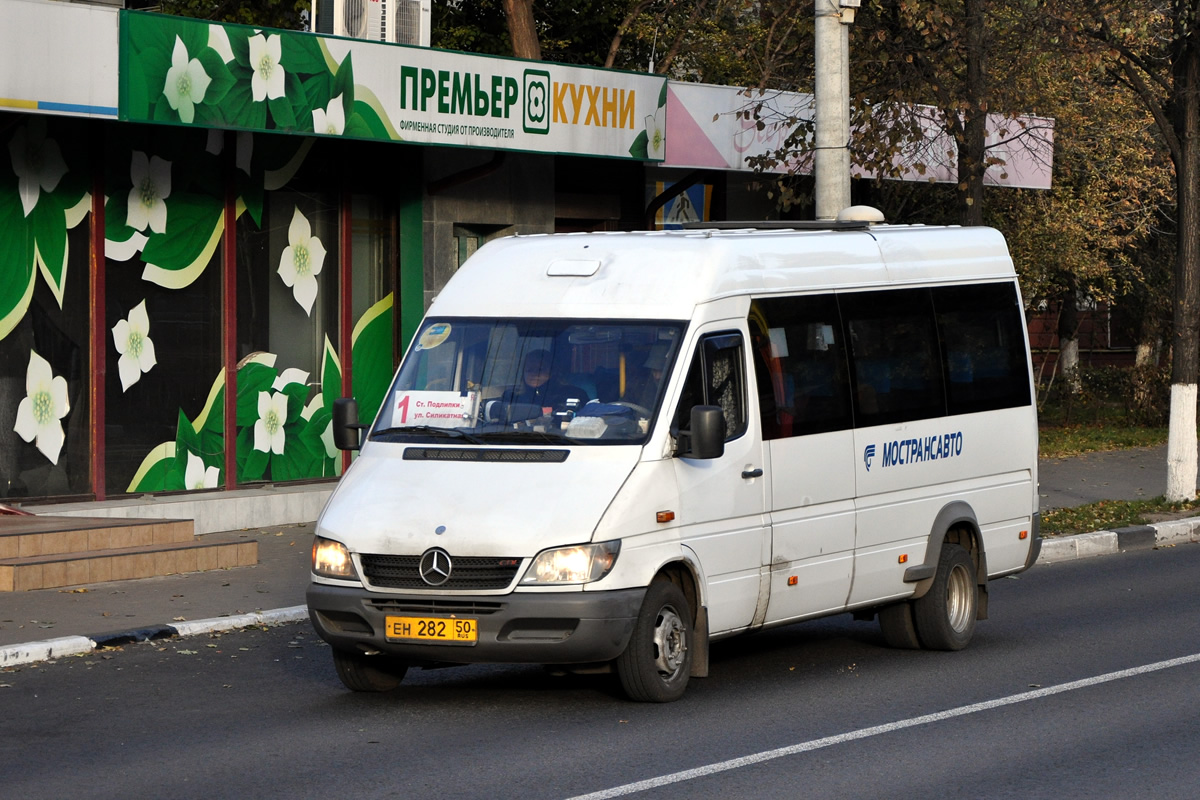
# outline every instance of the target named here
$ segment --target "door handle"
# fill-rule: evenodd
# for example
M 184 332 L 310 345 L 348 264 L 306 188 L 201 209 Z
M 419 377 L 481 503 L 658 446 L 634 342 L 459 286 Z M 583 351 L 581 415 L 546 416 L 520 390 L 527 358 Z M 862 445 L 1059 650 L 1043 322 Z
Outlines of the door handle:
M 744 479 L 751 479 L 761 477 L 764 471 L 760 468 L 751 469 L 742 471 L 741 476 Z

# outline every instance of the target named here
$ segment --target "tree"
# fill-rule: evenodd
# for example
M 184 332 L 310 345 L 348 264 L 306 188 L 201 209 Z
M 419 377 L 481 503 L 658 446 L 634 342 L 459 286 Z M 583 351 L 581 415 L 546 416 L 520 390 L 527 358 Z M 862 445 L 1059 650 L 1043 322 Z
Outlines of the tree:
M 762 62 L 761 51 L 794 46 L 788 36 L 795 16 L 786 10 L 798 7 L 802 0 L 617 0 L 540 0 L 535 5 L 529 0 L 435 0 L 432 42 L 437 47 L 498 55 L 533 56 L 534 51 L 547 61 L 669 74 L 676 78 L 739 84 L 744 76 L 756 75 L 753 65 Z
M 534 60 L 541 60 L 541 48 L 533 13 L 533 0 L 502 0 L 506 20 L 514 56 Z
M 1063 38 L 1103 58 L 1110 75 L 1140 101 L 1153 117 L 1174 169 L 1177 236 L 1174 273 L 1170 417 L 1169 422 L 1167 499 L 1174 501 L 1194 499 L 1197 485 L 1197 439 L 1196 422 L 1197 380 L 1200 373 L 1200 157 L 1200 0 L 1156 0 L 1134 5 L 1108 0 L 1085 0 L 1064 8 L 1047 4 Z
M 310 0 L 162 0 L 149 7 L 167 14 L 208 20 L 296 30 L 307 30 L 311 5 Z

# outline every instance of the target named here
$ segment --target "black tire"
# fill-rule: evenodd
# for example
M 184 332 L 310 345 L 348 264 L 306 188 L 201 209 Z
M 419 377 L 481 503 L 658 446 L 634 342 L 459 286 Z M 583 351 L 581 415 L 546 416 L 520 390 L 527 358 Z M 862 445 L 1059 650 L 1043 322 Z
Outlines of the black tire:
M 921 643 L 916 631 L 912 606 L 911 602 L 905 601 L 880 608 L 878 612 L 879 623 L 886 644 L 890 647 L 898 649 L 921 649 Z
M 975 629 L 979 592 L 974 564 L 968 552 L 958 544 L 947 543 L 943 545 L 935 577 L 929 591 L 920 599 L 913 601 L 913 616 L 917 634 L 923 647 L 933 650 L 961 650 L 969 643 Z
M 383 655 L 368 656 L 363 654 L 333 649 L 332 653 L 335 668 L 338 676 L 347 689 L 358 692 L 384 692 L 393 690 L 400 685 L 407 672 L 407 664 Z
M 689 605 L 679 587 L 665 579 L 655 579 L 648 589 L 626 649 L 616 660 L 616 670 L 625 693 L 632 700 L 642 702 L 669 702 L 679 699 L 684 693 L 690 676 L 692 661 L 693 620 Z

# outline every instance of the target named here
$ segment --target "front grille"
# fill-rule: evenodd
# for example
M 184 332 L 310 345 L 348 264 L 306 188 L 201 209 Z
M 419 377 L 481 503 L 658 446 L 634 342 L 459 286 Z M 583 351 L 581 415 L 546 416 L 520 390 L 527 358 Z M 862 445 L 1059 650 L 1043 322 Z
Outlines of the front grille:
M 403 600 L 373 599 L 368 601 L 368 605 L 377 612 L 388 614 L 423 614 L 484 616 L 497 613 L 504 609 L 504 603 L 490 602 L 445 600 L 436 598 L 423 599 L 407 598 Z
M 563 463 L 569 455 L 569 450 L 494 449 L 476 448 L 409 447 L 404 450 L 403 460 L 415 460 L 473 462 L 546 463 Z
M 365 577 L 370 584 L 380 588 L 469 591 L 493 590 L 506 588 L 512 583 L 521 562 L 520 558 L 506 557 L 452 557 L 452 567 L 449 579 L 443 584 L 433 588 L 423 580 L 419 573 L 420 556 L 400 556 L 376 554 L 362 554 L 361 560 Z

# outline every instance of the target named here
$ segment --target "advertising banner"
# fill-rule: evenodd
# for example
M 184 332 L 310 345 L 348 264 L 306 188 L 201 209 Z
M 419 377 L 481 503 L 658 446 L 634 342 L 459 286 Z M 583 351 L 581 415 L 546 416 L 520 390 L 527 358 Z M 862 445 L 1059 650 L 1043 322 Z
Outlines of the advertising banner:
M 666 78 L 657 76 L 492 57 L 127 11 L 121 13 L 120 119 L 245 130 L 343 136 L 352 138 L 661 161 L 665 155 Z
M 735 87 L 671 82 L 668 88 L 668 118 L 666 166 L 752 171 L 755 158 L 770 157 L 781 150 L 796 126 L 788 120 L 813 116 L 813 95 L 804 93 L 746 90 Z M 1014 119 L 997 113 L 988 114 L 988 155 L 997 161 L 985 174 L 986 185 L 1041 189 L 1050 189 L 1052 173 L 1054 119 L 1022 114 Z M 926 137 L 895 156 L 893 162 L 903 169 L 901 180 L 951 182 L 958 180 L 954 144 L 940 124 L 938 110 L 928 106 L 915 106 L 913 111 L 918 114 Z M 811 151 L 806 159 L 776 164 L 769 172 L 812 173 Z M 873 177 L 857 167 L 853 173 L 859 177 Z

